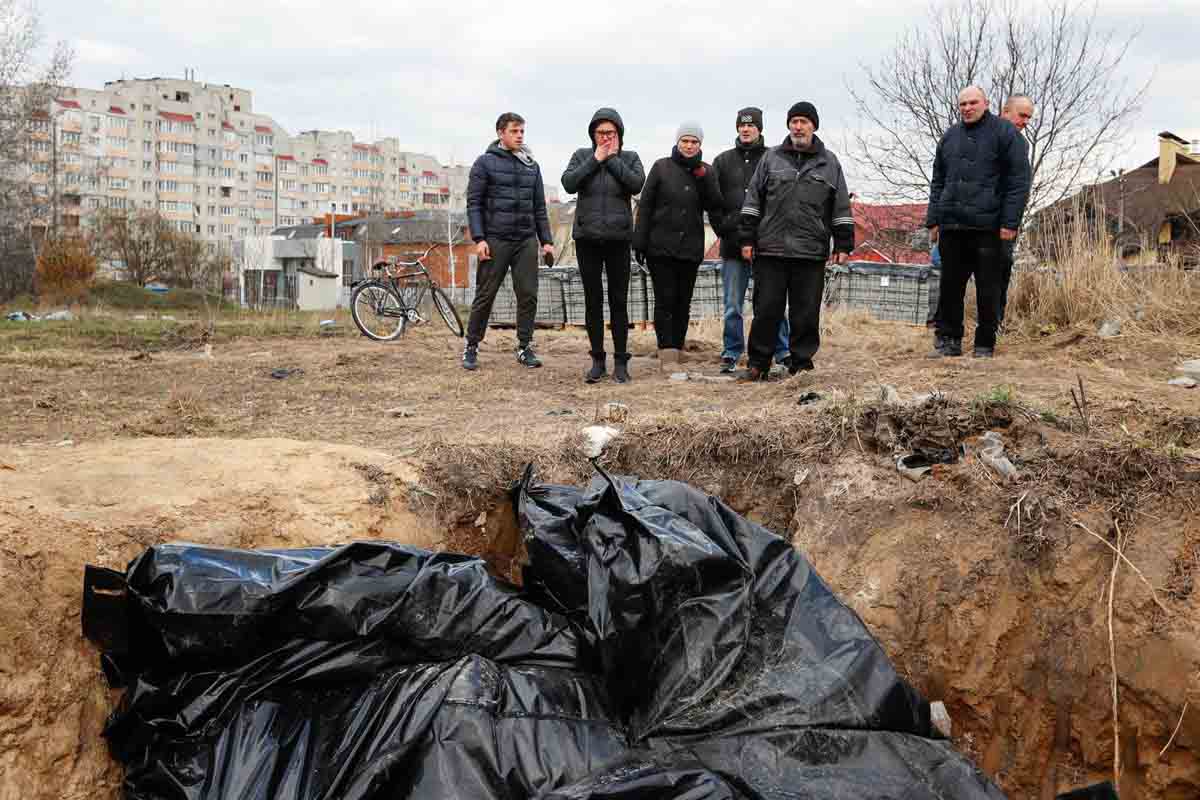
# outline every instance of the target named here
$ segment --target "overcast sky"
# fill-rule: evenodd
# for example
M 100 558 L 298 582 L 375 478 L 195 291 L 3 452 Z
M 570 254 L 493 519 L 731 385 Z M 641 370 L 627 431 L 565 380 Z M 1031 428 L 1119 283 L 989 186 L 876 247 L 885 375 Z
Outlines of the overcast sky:
M 736 109 L 755 104 L 765 109 L 765 136 L 773 143 L 784 137 L 786 108 L 800 98 L 816 103 L 821 119 L 820 135 L 834 148 L 858 122 L 844 82 L 857 80 L 861 62 L 874 63 L 907 27 L 928 14 L 929 4 L 918 0 L 734 3 L 705 0 L 666 4 L 612 0 L 583 4 L 564 2 L 362 2 L 358 0 L 174 0 L 170 3 L 106 0 L 101 14 L 94 0 L 40 0 L 47 39 L 67 39 L 76 50 L 72 84 L 93 89 L 119 77 L 182 77 L 185 68 L 195 69 L 198 80 L 244 87 L 254 93 L 254 111 L 269 114 L 290 133 L 311 129 L 349 129 L 362 138 L 397 137 L 405 149 L 434 153 L 443 160 L 470 161 L 488 145 L 498 113 L 513 109 L 527 118 L 527 141 L 542 164 L 547 184 L 556 184 L 573 149 L 587 144 L 586 127 L 595 108 L 611 104 L 624 116 L 627 148 L 638 150 L 646 164 L 669 153 L 678 123 L 693 118 L 704 126 L 707 161 L 732 144 Z M 1104 27 L 1142 30 L 1125 66 L 1131 82 L 1155 77 L 1142 112 L 1132 125 L 1120 166 L 1132 167 L 1156 156 L 1156 132 L 1168 128 L 1188 138 L 1200 137 L 1200 58 L 1194 0 L 1163 0 L 1148 7 L 1134 0 L 1100 0 L 1099 12 Z

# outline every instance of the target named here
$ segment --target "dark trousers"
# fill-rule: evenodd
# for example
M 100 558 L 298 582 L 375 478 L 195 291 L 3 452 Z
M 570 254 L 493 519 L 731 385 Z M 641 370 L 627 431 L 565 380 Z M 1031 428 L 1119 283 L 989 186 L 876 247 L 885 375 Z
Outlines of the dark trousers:
M 655 300 L 654 323 L 659 349 L 683 349 L 690 316 L 690 307 L 700 263 L 668 258 L 650 257 L 649 265 Z
M 768 370 L 775 352 L 778 329 L 786 308 L 790 325 L 789 348 L 793 363 L 811 362 L 820 345 L 819 322 L 825 276 L 824 261 L 760 256 L 753 263 L 755 288 L 753 301 L 754 315 L 748 344 L 748 365 L 761 370 Z
M 484 339 L 492 307 L 506 275 L 511 267 L 512 283 L 517 302 L 517 332 L 519 345 L 525 346 L 531 343 L 537 308 L 538 280 L 538 243 L 535 236 L 519 241 L 509 241 L 487 238 L 491 258 L 478 264 L 476 274 L 476 291 L 467 328 L 467 345 L 476 345 Z
M 1001 284 L 999 296 L 999 303 L 997 313 L 997 322 L 1002 323 L 1005 317 L 1008 294 L 1013 269 L 1015 254 L 1015 240 L 1002 241 L 1001 245 L 1002 265 Z
M 604 357 L 604 288 L 603 277 L 607 274 L 607 289 L 614 353 L 621 357 L 627 355 L 628 326 L 629 327 L 627 302 L 630 277 L 630 241 L 606 241 L 576 240 L 575 247 L 584 292 L 586 325 L 592 356 Z
M 961 340 L 965 332 L 963 326 L 965 291 L 967 283 L 973 275 L 975 280 L 978 317 L 974 343 L 975 347 L 994 348 L 998 322 L 997 315 L 1000 307 L 1004 264 L 999 232 L 994 230 L 941 230 L 939 237 L 939 250 L 942 262 L 942 275 L 937 318 L 937 332 L 943 336 Z

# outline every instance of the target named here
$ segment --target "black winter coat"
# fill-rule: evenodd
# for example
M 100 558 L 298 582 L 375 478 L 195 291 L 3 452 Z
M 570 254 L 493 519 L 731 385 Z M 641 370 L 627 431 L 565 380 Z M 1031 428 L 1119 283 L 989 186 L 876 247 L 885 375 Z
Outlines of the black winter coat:
M 764 140 L 761 136 L 756 143 L 748 147 L 742 147 L 739 141 L 735 141 L 735 147 L 716 156 L 713 163 L 723 200 L 723 219 L 721 229 L 716 232 L 721 238 L 720 255 L 726 259 L 740 259 L 739 227 L 740 215 L 750 179 L 767 149 Z
M 715 229 L 720 226 L 723 203 L 721 192 L 712 166 L 701 162 L 704 172 L 701 178 L 670 157 L 658 159 L 653 165 L 640 195 L 633 245 L 633 250 L 643 252 L 652 257 L 669 258 L 698 263 L 703 260 L 705 245 L 704 212 L 708 211 Z
M 553 240 L 546 209 L 544 187 L 539 165 L 530 158 L 528 164 L 512 153 L 500 147 L 497 139 L 474 163 L 470 172 L 467 193 L 468 223 L 473 240 L 479 242 L 486 238 L 510 241 L 521 241 L 535 234 L 542 244 L 551 244 Z
M 936 149 L 926 227 L 939 226 L 948 229 L 998 230 L 1002 228 L 1019 229 L 1029 191 L 1030 177 L 1025 144 L 1019 131 L 1009 122 L 985 110 L 984 116 L 976 123 L 969 125 L 960 122 L 947 130 Z
M 640 192 L 646 179 L 641 160 L 636 152 L 622 150 L 602 163 L 594 158 L 595 147 L 594 130 L 602 121 L 612 122 L 618 130 L 618 140 L 623 143 L 624 125 L 616 110 L 601 108 L 593 117 L 588 129 L 594 145 L 576 150 L 560 180 L 566 193 L 578 194 L 572 236 L 577 240 L 610 241 L 630 241 L 633 236 L 633 220 L 631 197 Z

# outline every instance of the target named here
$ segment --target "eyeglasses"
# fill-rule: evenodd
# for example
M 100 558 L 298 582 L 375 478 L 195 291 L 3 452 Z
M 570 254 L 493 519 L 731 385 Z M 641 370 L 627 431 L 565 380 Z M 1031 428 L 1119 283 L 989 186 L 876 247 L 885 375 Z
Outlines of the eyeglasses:
M 617 130 L 597 130 L 595 134 L 599 137 L 612 137 L 617 135 Z

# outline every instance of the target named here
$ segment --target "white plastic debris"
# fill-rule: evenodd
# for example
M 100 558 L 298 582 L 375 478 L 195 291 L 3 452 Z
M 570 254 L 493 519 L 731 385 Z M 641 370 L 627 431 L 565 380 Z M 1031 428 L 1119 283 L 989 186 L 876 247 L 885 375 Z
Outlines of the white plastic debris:
M 979 455 L 980 459 L 986 464 L 1007 480 L 1015 479 L 1018 470 L 1004 454 L 1004 446 L 1001 434 L 990 431 L 982 435 Z
M 942 701 L 935 701 L 930 703 L 931 724 L 948 739 L 952 737 L 952 722 L 946 707 Z
M 1195 388 L 1197 385 L 1197 380 L 1187 376 L 1179 376 L 1168 381 L 1169 385 L 1182 387 L 1183 388 Z
M 582 429 L 584 440 L 583 449 L 584 455 L 588 458 L 597 458 L 602 455 L 607 445 L 621 434 L 619 430 L 610 426 L 594 425 Z
M 45 315 L 39 318 L 44 321 L 71 321 L 75 319 L 74 315 L 71 311 L 63 309 L 65 310 L 56 311 Z

